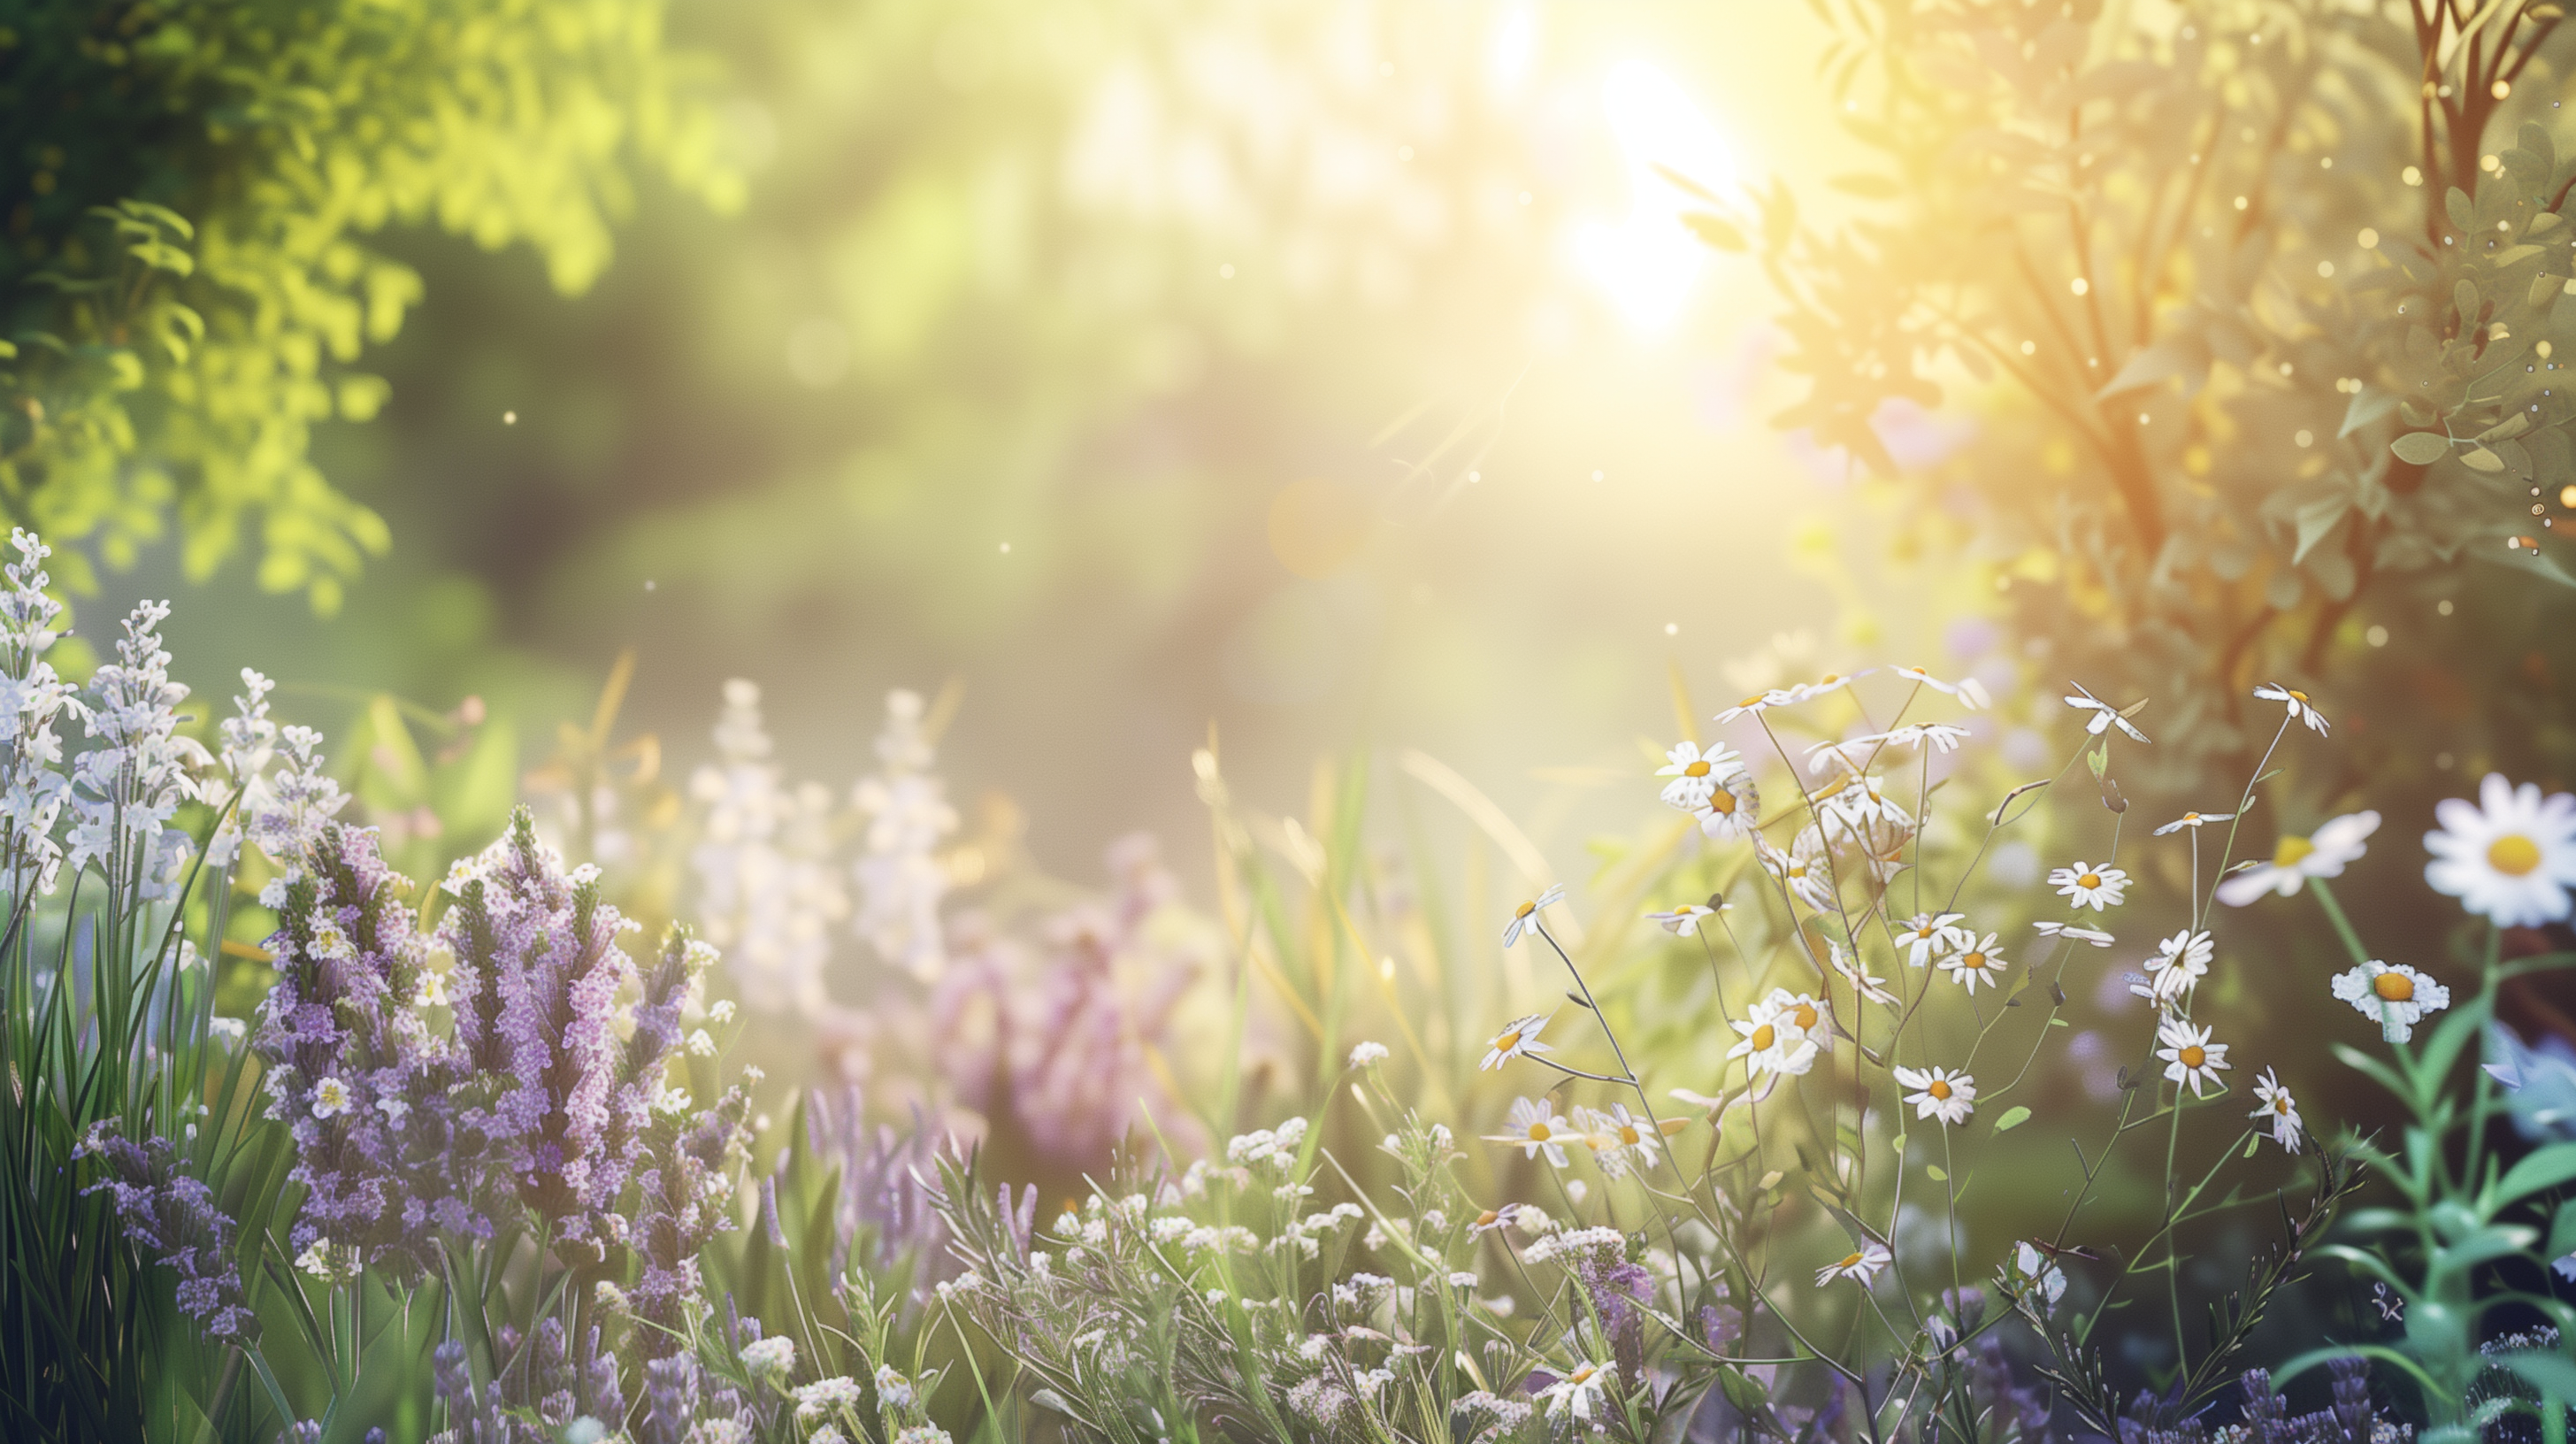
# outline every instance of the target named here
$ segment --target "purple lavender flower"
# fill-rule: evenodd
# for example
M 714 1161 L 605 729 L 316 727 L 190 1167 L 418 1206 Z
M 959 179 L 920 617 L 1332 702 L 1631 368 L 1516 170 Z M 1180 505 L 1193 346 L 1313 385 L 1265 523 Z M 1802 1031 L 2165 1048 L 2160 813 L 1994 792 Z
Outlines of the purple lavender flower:
M 295 1248 L 354 1249 L 368 1262 L 414 1276 L 437 1263 L 436 1228 L 488 1235 L 478 1167 L 488 1148 L 473 1128 L 459 1126 L 450 1087 L 462 1077 L 451 1049 L 428 1032 L 417 1006 L 427 951 L 404 897 L 412 885 L 385 867 L 372 832 L 325 821 L 290 862 L 296 872 L 280 902 L 280 927 L 268 940 L 281 976 L 263 1006 L 252 1047 L 268 1064 L 269 1116 L 285 1123 L 298 1148 L 293 1178 L 308 1190 L 289 1240 Z
M 456 960 L 452 988 L 459 1044 L 491 1097 L 474 1118 L 503 1148 L 522 1203 L 553 1223 L 567 1253 L 583 1249 L 597 1262 L 624 1228 L 608 1206 L 624 1185 L 633 1157 L 633 1121 L 649 1107 L 651 1078 L 627 1070 L 615 1029 L 617 992 L 635 971 L 616 940 L 625 925 L 616 909 L 600 901 L 594 867 L 567 873 L 558 854 L 538 841 L 529 810 L 520 808 L 506 836 L 445 884 L 460 897 L 440 933 Z M 651 1002 L 647 1044 L 675 1027 L 667 989 Z
M 182 1173 L 170 1142 L 154 1136 L 138 1146 L 99 1124 L 82 1146 L 82 1152 L 98 1156 L 111 1174 L 84 1191 L 109 1190 L 129 1242 L 156 1252 L 160 1261 L 178 1271 L 177 1304 L 211 1338 L 256 1343 L 258 1320 L 245 1303 L 239 1272 L 231 1257 L 236 1224 L 216 1206 L 204 1182 Z
M 747 1153 L 749 1094 L 736 1085 L 713 1106 L 688 1119 L 658 1111 L 643 1138 L 643 1160 L 636 1177 L 640 1193 L 631 1231 L 631 1243 L 641 1258 L 641 1273 L 632 1295 L 637 1315 L 652 1327 L 642 1331 L 647 1353 L 661 1353 L 680 1346 L 686 1311 L 699 1286 L 698 1255 L 710 1239 L 734 1226 L 729 1210 L 734 1172 Z

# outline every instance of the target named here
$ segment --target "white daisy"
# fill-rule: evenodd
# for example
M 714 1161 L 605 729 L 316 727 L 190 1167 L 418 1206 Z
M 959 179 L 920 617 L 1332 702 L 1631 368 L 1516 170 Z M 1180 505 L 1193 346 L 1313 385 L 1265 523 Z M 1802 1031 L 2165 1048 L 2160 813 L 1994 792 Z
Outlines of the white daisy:
M 1804 703 L 1846 689 L 1860 677 L 1868 675 L 1876 669 L 1867 669 L 1861 672 L 1849 675 L 1829 673 L 1814 682 L 1799 684 L 1787 689 L 1794 702 Z
M 1884 986 L 1886 980 L 1870 973 L 1865 965 L 1860 964 L 1849 950 L 1829 939 L 1828 954 L 1830 965 L 1854 988 L 1861 998 L 1893 1007 L 1898 1001 L 1897 997 Z
M 2033 924 L 2034 930 L 2047 937 L 2059 937 L 2089 943 L 2094 946 L 2104 948 L 2112 946 L 2116 940 L 2114 936 L 2104 931 L 2056 921 L 2041 921 Z
M 2122 716 L 2120 710 L 2095 697 L 2079 683 L 2070 683 L 2080 695 L 2062 698 L 2066 705 L 2092 714 L 2086 724 L 2087 735 L 2099 736 L 2115 725 L 2126 735 L 2141 743 L 2148 743 L 2150 739 Z
M 1827 1026 L 1828 1008 L 1825 1001 L 1812 995 L 1801 993 L 1794 994 L 1785 988 L 1775 987 L 1766 1001 L 1778 1010 L 1777 1016 L 1780 1025 L 1795 1032 L 1798 1037 L 1816 1039 L 1821 1047 L 1829 1050 L 1831 1046 L 1830 1030 Z
M 1731 841 L 1752 835 L 1759 825 L 1760 805 L 1758 790 L 1749 772 L 1738 771 L 1713 789 L 1697 810 L 1697 820 L 1703 835 L 1714 841 Z
M 1800 833 L 1788 851 L 1784 852 L 1757 838 L 1759 857 L 1764 868 L 1783 882 L 1797 899 L 1818 912 L 1833 911 L 1837 904 L 1833 883 L 1825 861 L 1825 849 L 1820 834 L 1810 827 Z
M 1613 1104 L 1608 1111 L 1580 1108 L 1576 1109 L 1576 1122 L 1605 1171 L 1625 1167 L 1631 1153 L 1642 1167 L 1651 1168 L 1656 1161 L 1661 1138 L 1654 1125 L 1645 1118 L 1632 1114 L 1622 1102 Z
M 1940 955 L 1965 945 L 1975 935 L 1954 926 L 1965 919 L 1964 913 L 1918 913 L 1895 931 L 1897 946 L 1906 950 L 1908 966 L 1921 968 Z
M 1545 1402 L 1547 1415 L 1552 1418 L 1568 1414 L 1577 1422 L 1590 1422 L 1596 1410 L 1604 1406 L 1605 1385 L 1616 1376 L 1616 1365 L 1605 1362 L 1583 1362 L 1541 1391 L 1538 1397 Z
M 1854 774 L 1840 783 L 1817 792 L 1814 799 L 1826 813 L 1844 825 L 1842 829 L 1854 833 L 1864 833 L 1874 828 L 1910 829 L 1914 823 L 1911 814 L 1887 792 L 1884 780 L 1878 776 Z
M 1513 1059 L 1552 1051 L 1551 1046 L 1539 1041 L 1538 1036 L 1550 1018 L 1542 1015 L 1528 1015 L 1513 1021 L 1489 1042 L 1489 1049 L 1480 1063 L 1480 1071 L 1498 1069 Z
M 2188 996 L 2196 987 L 2197 982 L 2209 972 L 2215 941 L 2210 933 L 2185 929 L 2162 941 L 2156 956 L 2146 961 L 2145 967 L 2152 980 L 2152 998 L 2161 1004 L 2169 1004 Z
M 1563 1168 L 1568 1164 L 1561 1137 L 1570 1130 L 1567 1120 L 1556 1114 L 1548 1099 L 1516 1098 L 1509 1112 L 1510 1132 L 1485 1137 L 1490 1141 L 1524 1147 L 1524 1158 L 1535 1158 L 1543 1153 L 1552 1167 Z
M 2340 876 L 2348 864 L 2366 853 L 2366 840 L 2380 824 L 2380 815 L 2372 809 L 2331 819 L 2306 838 L 2285 836 L 2279 840 L 2272 862 L 2241 871 L 2218 884 L 2216 898 L 2231 906 L 2245 906 L 2268 892 L 2287 898 L 2297 893 L 2310 877 L 2325 878 Z
M 1867 1286 L 1892 1260 L 1892 1255 L 1886 1247 L 1874 1241 L 1863 1243 L 1860 1249 L 1838 1261 L 1819 1270 L 1816 1279 L 1817 1286 L 1824 1287 L 1838 1279 L 1855 1279 Z
M 1854 745 L 1866 742 L 1901 748 L 1918 748 L 1928 746 L 1934 751 L 1946 754 L 1955 750 L 1971 736 L 1968 730 L 1952 724 L 1933 723 L 1909 725 L 1871 736 L 1854 739 Z
M 1936 1067 L 1920 1071 L 1898 1066 L 1891 1071 L 1900 1086 L 1911 1091 L 1902 1101 L 1915 1107 L 1918 1120 L 1937 1116 L 1946 1126 L 1964 1123 L 1972 1114 L 1976 1090 L 1973 1077 L 1965 1073 Z
M 2258 699 L 2278 701 L 2286 705 L 2290 717 L 2303 722 L 2316 733 L 2323 736 L 2330 731 L 2330 724 L 2314 706 L 2306 693 L 2274 683 L 2267 683 L 2254 688 L 2253 695 Z
M 2260 1104 L 2249 1116 L 2268 1125 L 2275 1142 L 2293 1154 L 2300 1152 L 2302 1121 L 2289 1090 L 2278 1082 L 2268 1066 L 2255 1082 L 2255 1092 Z
M 1819 1050 L 1817 1044 L 1793 1024 L 1789 1008 L 1775 997 L 1756 1004 L 1747 1018 L 1732 1021 L 1731 1026 L 1741 1037 L 1726 1056 L 1730 1060 L 1744 1058 L 1751 1073 L 1802 1075 L 1810 1071 Z
M 2156 829 L 2154 835 L 2165 836 L 2186 828 L 2196 829 L 2213 823 L 2229 821 L 2235 819 L 2236 813 L 2203 813 L 2188 810 L 2183 816 Z
M 2482 781 L 2479 807 L 2460 799 L 2445 799 L 2436 807 L 2441 830 L 2425 834 L 2425 847 L 2435 856 L 2426 869 L 2427 880 L 2437 891 L 2460 898 L 2466 910 L 2487 916 L 2500 926 L 2532 926 L 2570 916 L 2569 888 L 2576 885 L 2576 796 L 2559 792 L 2544 799 L 2536 784 L 2511 785 L 2500 774 L 2491 773 Z
M 2427 1013 L 2445 1010 L 2451 1001 L 2448 988 L 2411 966 L 2372 960 L 2357 965 L 2332 979 L 2331 991 L 2364 1015 L 2381 1023 L 2384 1039 L 2393 1044 L 2409 1042 L 2413 1028 Z
M 424 968 L 414 1001 L 416 1006 L 422 1008 L 445 1006 L 448 1000 L 443 972 Z
M 1982 709 L 1991 705 L 1991 698 L 1983 684 L 1972 676 L 1953 683 L 1934 676 L 1926 669 L 1913 666 L 1899 666 L 1891 669 L 1894 675 L 1936 690 L 1960 700 L 1971 709 Z
M 1662 800 L 1669 806 L 1689 812 L 1704 806 L 1711 793 L 1729 777 L 1743 771 L 1744 767 L 1739 755 L 1721 743 L 1705 750 L 1696 743 L 1685 740 L 1667 751 L 1667 764 L 1658 770 L 1656 776 L 1672 778 L 1661 791 Z
M 2049 874 L 2048 883 L 2076 906 L 2090 908 L 2098 912 L 2123 901 L 2128 876 L 2124 870 L 2106 865 L 2096 868 L 2080 860 L 2072 865 L 2055 869 Z
M 1792 704 L 1800 699 L 1790 690 L 1772 689 L 1747 698 L 1717 715 L 1714 720 L 1721 724 L 1729 723 L 1743 716 L 1757 716 L 1769 709 Z
M 326 1119 L 349 1112 L 353 1105 L 353 1094 L 344 1081 L 334 1076 L 325 1076 L 316 1085 L 312 1094 L 311 1112 L 316 1119 Z
M 2215 1074 L 2231 1067 L 2224 1059 L 2229 1046 L 2211 1042 L 2212 1029 L 2205 1027 L 2196 1028 L 2186 1019 L 2167 1017 L 2159 1023 L 2158 1039 L 2168 1046 L 2157 1051 L 2156 1056 L 2170 1064 L 2162 1076 L 2181 1085 L 2189 1085 L 2195 1098 L 2203 1096 L 2204 1085 L 2224 1086 Z
M 1938 966 L 1972 995 L 1981 983 L 2001 987 L 2005 962 L 1998 948 L 1998 935 L 1989 932 L 1981 941 L 1967 941 L 1954 953 L 1940 960 Z
M 1539 926 L 1539 915 L 1545 908 L 1563 902 L 1564 892 L 1562 884 L 1550 887 L 1534 900 L 1524 902 L 1517 907 L 1502 933 L 1502 945 L 1507 948 L 1515 946 L 1525 932 Z
M 1698 904 L 1685 904 L 1668 912 L 1652 912 L 1647 915 L 1649 919 L 1673 934 L 1685 937 L 1695 937 L 1704 922 L 1731 906 L 1720 901 L 1715 907 Z

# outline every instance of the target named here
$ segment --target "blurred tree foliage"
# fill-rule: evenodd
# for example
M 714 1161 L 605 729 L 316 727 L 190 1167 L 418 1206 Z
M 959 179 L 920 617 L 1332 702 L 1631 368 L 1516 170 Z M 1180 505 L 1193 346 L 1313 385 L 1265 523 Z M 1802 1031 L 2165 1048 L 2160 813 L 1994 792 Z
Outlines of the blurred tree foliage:
M 1758 249 L 1787 299 L 1792 368 L 1812 378 L 1808 395 L 1781 416 L 1885 476 L 1899 471 L 1880 428 L 1961 388 L 1982 399 L 1979 439 L 1931 468 L 1913 544 L 1959 546 L 1988 564 L 2035 657 L 2120 699 L 2154 696 L 2155 762 L 2175 786 L 2208 776 L 2214 759 L 2262 745 L 2238 712 L 2254 682 L 2325 683 L 2327 697 L 2403 697 L 2345 750 L 2354 776 L 2526 758 L 2569 754 L 2545 638 L 2572 620 L 2560 491 L 2576 479 L 2568 433 L 2576 231 L 2562 217 L 2576 163 L 2560 102 L 2576 42 L 2559 4 L 2524 0 L 2211 0 L 2175 5 L 2011 0 L 1814 0 L 1837 32 L 1823 59 L 1851 131 L 1887 164 L 1824 183 L 1863 202 L 1863 217 L 1827 235 L 1803 222 L 1786 183 L 1748 207 L 1693 218 L 1712 245 Z
M 661 0 L 111 0 L 0 5 L 0 431 L 0 505 L 15 519 L 121 566 L 177 513 L 187 572 L 208 575 L 256 528 L 260 584 L 332 609 L 365 556 L 388 545 L 385 523 L 333 485 L 308 457 L 311 427 L 333 417 L 365 421 L 386 401 L 385 381 L 356 368 L 366 346 L 391 340 L 422 291 L 418 274 L 365 239 L 391 224 L 431 222 L 489 249 L 528 243 L 560 291 L 584 289 L 608 262 L 610 222 L 631 204 L 630 169 L 649 165 L 713 203 L 731 203 L 738 192 L 690 62 L 665 47 Z M 66 549 L 56 559 L 71 586 L 88 586 L 83 557 Z

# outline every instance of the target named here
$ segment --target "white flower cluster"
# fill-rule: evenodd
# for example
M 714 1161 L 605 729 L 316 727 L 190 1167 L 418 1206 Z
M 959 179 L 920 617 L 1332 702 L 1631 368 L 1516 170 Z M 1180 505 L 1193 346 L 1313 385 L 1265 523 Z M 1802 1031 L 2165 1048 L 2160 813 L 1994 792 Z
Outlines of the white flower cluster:
M 1230 1139 L 1225 1149 L 1229 1162 L 1248 1167 L 1270 1167 L 1284 1172 L 1294 1167 L 1307 1132 L 1307 1121 L 1301 1117 L 1286 1120 L 1275 1129 L 1256 1130 Z
M 186 832 L 171 825 L 180 806 L 197 798 L 200 790 L 190 768 L 213 762 L 201 744 L 177 734 L 178 708 L 188 690 L 168 677 L 169 656 L 156 630 L 171 610 L 166 602 L 144 601 L 126 618 L 115 661 L 102 665 L 93 676 L 80 712 L 87 736 L 96 744 L 73 759 L 69 800 L 68 859 L 75 868 L 99 863 L 113 895 L 163 901 L 176 891 L 191 844 Z
M 61 851 L 52 834 L 70 783 L 60 771 L 63 752 L 55 721 L 68 709 L 77 714 L 80 705 L 44 656 L 61 634 L 55 629 L 62 605 L 44 592 L 50 579 L 40 566 L 50 550 L 32 534 L 13 528 L 11 543 L 19 557 L 5 566 L 7 589 L 0 592 L 0 714 L 5 714 L 5 757 L 0 757 L 0 827 L 5 827 L 7 884 L 13 897 L 23 899 L 30 888 L 51 893 L 59 872 Z
M 700 892 L 700 915 L 709 941 L 725 954 L 747 1005 L 767 1011 L 811 1011 L 825 1001 L 823 973 L 830 954 L 829 929 L 850 910 L 831 856 L 833 823 L 830 793 L 817 783 L 790 789 L 782 784 L 761 714 L 759 688 L 748 680 L 734 679 L 724 685 L 724 708 L 713 734 L 718 759 L 693 773 L 689 790 L 705 810 L 699 841 L 690 855 Z
M 935 978 L 945 965 L 945 950 L 938 909 L 949 885 L 948 873 L 935 854 L 940 842 L 956 829 L 959 817 L 944 797 L 941 781 L 929 772 L 933 751 L 922 725 L 925 706 L 918 693 L 898 689 L 887 696 L 887 719 L 875 745 L 881 771 L 859 782 L 852 801 L 867 820 L 862 852 L 852 870 L 861 895 L 855 928 L 884 961 L 897 963 L 925 981 Z

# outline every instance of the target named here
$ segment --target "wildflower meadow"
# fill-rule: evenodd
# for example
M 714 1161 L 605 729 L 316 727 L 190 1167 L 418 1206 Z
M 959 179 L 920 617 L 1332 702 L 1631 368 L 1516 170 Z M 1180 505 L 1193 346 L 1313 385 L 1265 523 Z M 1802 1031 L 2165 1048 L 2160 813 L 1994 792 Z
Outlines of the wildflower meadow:
M 117 1 L 0 15 L 0 1128 L 0 1434 L 11 1440 L 312 1444 L 2565 1444 L 2576 1415 L 2576 642 L 2576 400 L 2555 396 L 2576 345 L 2576 30 L 2545 0 L 1811 0 L 1807 5 L 675 0 L 337 0 L 292 7 Z

